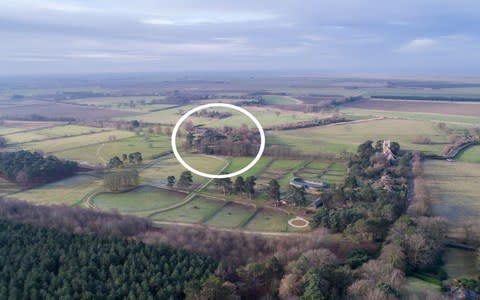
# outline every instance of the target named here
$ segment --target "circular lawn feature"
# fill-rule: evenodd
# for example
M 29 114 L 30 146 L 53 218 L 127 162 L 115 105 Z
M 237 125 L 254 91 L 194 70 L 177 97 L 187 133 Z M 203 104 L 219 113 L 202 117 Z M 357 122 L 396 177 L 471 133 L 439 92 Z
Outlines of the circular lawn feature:
M 308 221 L 305 219 L 297 216 L 297 217 L 294 218 L 289 220 L 288 223 L 291 226 L 297 228 L 304 228 L 309 226 L 309 221 Z

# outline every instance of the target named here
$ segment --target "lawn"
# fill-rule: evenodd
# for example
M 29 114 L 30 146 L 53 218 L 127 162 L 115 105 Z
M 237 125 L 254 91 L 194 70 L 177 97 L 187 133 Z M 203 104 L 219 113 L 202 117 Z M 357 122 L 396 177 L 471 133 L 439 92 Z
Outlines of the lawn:
M 471 147 L 462 152 L 457 158 L 458 161 L 473 163 L 480 163 L 480 146 L 475 146 Z
M 287 145 L 293 149 L 308 154 L 325 153 L 340 154 L 344 151 L 351 152 L 355 152 L 358 145 L 367 140 L 376 141 L 386 139 L 399 142 L 403 149 L 420 150 L 430 153 L 438 153 L 443 149 L 444 145 L 447 141 L 447 135 L 439 131 L 432 122 L 425 121 L 390 119 L 375 120 L 351 124 L 345 124 L 333 126 L 326 126 L 276 132 L 271 132 L 268 136 L 269 144 L 280 144 Z M 434 142 L 430 145 L 422 145 L 411 143 L 418 134 L 429 138 Z
M 92 199 L 92 203 L 94 206 L 104 210 L 117 210 L 126 213 L 138 213 L 163 208 L 171 206 L 180 202 L 186 197 L 186 194 L 165 190 L 149 186 L 142 186 L 130 191 L 121 193 L 101 193 L 97 195 Z
M 49 136 L 42 134 L 41 134 L 36 131 L 29 131 L 27 132 L 21 132 L 5 135 L 4 137 L 7 141 L 8 144 L 17 144 L 35 141 L 39 141 L 44 140 L 50 138 Z
M 58 139 L 36 142 L 27 143 L 22 145 L 22 148 L 29 150 L 40 150 L 46 153 L 49 153 L 63 151 L 69 149 L 77 149 L 85 146 L 107 142 L 113 137 L 117 140 L 130 137 L 135 133 L 127 131 L 113 130 L 114 131 L 102 132 L 79 136 L 62 138 Z
M 477 277 L 480 273 L 476 267 L 475 262 L 477 257 L 477 253 L 473 251 L 468 251 L 460 249 L 452 248 L 446 248 L 443 258 L 445 263 L 444 267 L 450 278 L 455 278 L 461 276 Z
M 445 217 L 450 220 L 456 222 L 464 221 L 470 218 L 478 219 L 480 212 L 480 203 L 478 196 L 480 193 L 480 169 L 476 163 L 457 162 L 451 162 L 435 160 L 429 160 L 424 163 L 424 168 L 427 181 L 433 200 L 433 211 L 434 215 Z
M 235 172 L 240 170 L 249 164 L 253 159 L 252 157 L 234 157 L 230 159 L 230 164 L 225 171 L 225 173 L 230 173 Z M 241 175 L 242 177 L 257 176 L 262 172 L 272 160 L 271 158 L 266 157 L 262 157 L 253 167 Z
M 248 107 L 247 110 L 253 114 L 264 128 L 286 123 L 293 123 L 310 120 L 317 119 L 327 118 L 331 116 L 330 114 L 321 114 L 305 113 L 293 111 L 273 111 L 269 109 Z M 254 124 L 248 117 L 243 114 L 235 112 L 233 116 L 225 119 L 217 120 L 213 120 L 205 124 L 211 127 L 222 127 L 226 126 L 237 127 L 245 123 L 249 128 L 255 128 Z
M 198 105 L 187 105 L 185 106 L 178 107 L 142 114 L 117 118 L 123 120 L 136 120 L 149 123 L 153 123 L 173 125 L 180 119 L 182 115 L 191 109 Z M 207 118 L 191 117 L 187 120 L 190 120 L 196 124 L 200 124 L 208 123 L 210 120 Z
M 288 221 L 290 217 L 285 213 L 269 209 L 264 208 L 259 210 L 258 210 L 254 217 L 245 225 L 245 229 L 255 231 L 265 231 L 278 232 L 287 231 L 289 226 L 288 225 Z
M 466 126 L 479 125 L 478 117 L 470 116 L 450 115 L 434 113 L 408 112 L 396 111 L 374 110 L 370 109 L 350 108 L 345 108 L 340 111 L 348 118 L 353 119 L 362 118 L 369 117 L 369 118 L 382 116 L 384 117 L 396 119 L 405 119 L 422 121 L 441 122 L 456 124 L 463 124 Z M 431 105 L 435 105 L 433 100 Z
M 168 159 L 162 160 L 150 167 L 141 171 L 140 176 L 145 180 L 155 185 L 162 185 L 166 183 L 167 176 L 174 175 L 178 181 L 181 173 L 186 170 L 177 160 L 174 156 Z M 188 156 L 183 158 L 189 162 L 189 164 L 193 167 L 204 172 L 211 173 L 218 173 L 225 164 L 224 160 L 201 155 L 197 155 L 195 156 Z M 193 174 L 193 183 L 197 185 L 205 182 L 209 179 Z
M 26 130 L 22 128 L 6 127 L 0 126 L 0 136 L 6 135 L 9 134 L 16 132 Z
M 156 221 L 170 221 L 174 222 L 197 223 L 202 223 L 216 213 L 224 204 L 224 202 L 201 197 L 196 197 L 194 200 L 184 205 L 169 211 L 159 213 L 152 216 L 151 218 Z
M 263 95 L 262 97 L 268 105 L 278 105 L 295 104 L 300 102 L 300 101 L 294 98 L 288 96 L 274 95 Z
M 93 133 L 103 131 L 107 129 L 93 127 L 74 125 L 65 125 L 61 126 L 46 128 L 35 131 L 36 133 L 52 137 L 63 137 L 80 135 Z
M 206 224 L 218 227 L 233 228 L 240 226 L 250 218 L 255 211 L 255 208 L 252 206 L 239 204 L 232 202 L 226 205 L 212 216 L 211 218 L 207 220 Z
M 17 193 L 10 196 L 12 198 L 26 201 L 37 204 L 48 204 L 46 205 L 59 204 L 72 205 L 76 204 L 83 199 L 84 196 L 101 187 L 102 181 L 99 179 L 92 176 L 84 175 L 77 175 L 77 176 L 49 184 L 44 185 L 40 187 Z
M 69 159 L 90 164 L 90 165 L 103 164 L 107 163 L 109 159 L 115 156 L 121 157 L 123 153 L 127 154 L 135 152 L 141 152 L 143 157 L 144 161 L 148 161 L 152 159 L 152 155 L 162 153 L 171 150 L 169 138 L 166 136 L 157 136 L 153 135 L 147 139 L 145 136 L 134 136 L 119 140 L 97 144 L 55 152 L 54 154 L 60 157 Z
M 4 195 L 12 193 L 17 192 L 20 190 L 18 186 L 15 184 L 0 178 L 0 196 L 4 196 Z

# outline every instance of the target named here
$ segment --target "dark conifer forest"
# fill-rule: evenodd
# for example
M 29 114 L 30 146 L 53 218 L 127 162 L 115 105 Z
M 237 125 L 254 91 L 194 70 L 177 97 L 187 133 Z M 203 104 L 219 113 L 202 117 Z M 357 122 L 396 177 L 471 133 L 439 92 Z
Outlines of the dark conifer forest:
M 41 228 L 9 221 L 0 221 L 0 299 L 180 299 L 184 297 L 183 292 L 188 285 L 194 285 L 206 278 L 215 270 L 216 264 L 213 259 L 164 246 L 147 245 L 143 243 L 116 237 L 68 233 L 54 229 Z

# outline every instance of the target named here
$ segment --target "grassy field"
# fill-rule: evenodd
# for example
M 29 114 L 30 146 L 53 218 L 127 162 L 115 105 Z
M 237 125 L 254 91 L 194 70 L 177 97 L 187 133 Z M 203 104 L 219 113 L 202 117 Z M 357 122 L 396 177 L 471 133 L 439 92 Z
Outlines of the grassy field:
M 87 145 L 89 146 L 75 148 L 67 150 L 54 152 L 54 154 L 60 157 L 87 163 L 93 165 L 100 164 L 104 164 L 108 162 L 110 158 L 117 156 L 121 157 L 125 153 L 141 152 L 143 157 L 144 161 L 148 161 L 152 159 L 152 155 L 163 153 L 170 150 L 170 144 L 168 136 L 152 136 L 147 139 L 143 136 L 134 136 L 119 140 L 109 142 L 107 141 L 101 144 Z
M 208 199 L 209 198 L 196 197 L 194 200 L 178 208 L 164 212 L 156 214 L 152 217 L 153 220 L 158 221 L 171 221 L 175 222 L 196 223 L 201 223 L 216 213 L 224 204 L 225 202 Z
M 127 213 L 137 213 L 171 206 L 180 202 L 186 197 L 186 194 L 169 191 L 148 186 L 143 186 L 131 191 L 120 193 L 101 193 L 97 195 L 92 199 L 92 203 L 97 207 L 104 210 L 116 210 Z
M 51 137 L 64 137 L 95 133 L 102 131 L 107 131 L 107 129 L 93 127 L 74 125 L 63 125 L 65 126 L 60 126 L 47 128 L 36 131 L 35 132 L 39 134 L 45 135 Z
M 15 184 L 0 178 L 0 196 L 3 196 L 12 193 L 17 192 L 20 190 L 18 186 Z
M 458 161 L 473 163 L 480 163 L 480 146 L 473 146 L 475 147 L 471 147 L 462 152 L 457 158 Z
M 268 105 L 276 105 L 295 104 L 300 102 L 300 101 L 296 99 L 289 96 L 273 95 L 263 95 L 262 97 Z
M 240 226 L 250 218 L 255 211 L 255 207 L 247 205 L 243 205 L 236 203 L 231 202 L 226 205 L 216 213 L 205 223 L 212 226 L 228 228 L 235 228 Z
M 50 137 L 50 136 L 45 135 L 37 132 L 38 131 L 30 131 L 26 132 L 22 132 L 5 135 L 4 137 L 9 145 L 13 144 L 17 144 L 35 141 L 40 141 L 51 138 Z
M 480 169 L 477 164 L 473 163 L 440 161 L 434 160 L 425 161 L 424 167 L 428 185 L 432 194 L 434 215 L 446 217 L 448 219 L 457 222 L 465 221 L 469 218 L 477 218 L 480 213 L 480 202 L 478 198 L 480 191 Z
M 230 164 L 225 171 L 227 173 L 231 173 L 240 170 L 249 164 L 253 159 L 254 158 L 248 157 L 232 157 L 234 158 L 230 158 Z M 256 176 L 261 173 L 264 168 L 270 163 L 272 159 L 266 157 L 262 157 L 251 169 L 241 175 L 242 177 Z
M 136 120 L 149 123 L 155 123 L 175 125 L 182 115 L 197 105 L 185 105 L 187 106 L 178 107 L 142 114 L 135 115 L 118 118 L 124 120 Z M 197 124 L 201 124 L 208 123 L 210 120 L 207 118 L 192 117 L 188 119 Z
M 269 127 L 286 123 L 293 123 L 310 120 L 327 118 L 331 116 L 331 114 L 320 114 L 306 113 L 290 111 L 273 111 L 269 109 L 249 107 L 246 109 L 254 115 L 263 127 Z M 249 128 L 255 128 L 254 123 L 246 116 L 240 113 L 235 112 L 233 116 L 225 119 L 217 120 L 213 119 L 208 122 L 204 123 L 210 127 L 222 127 L 226 126 L 237 127 L 245 123 Z
M 268 135 L 267 140 L 271 144 L 283 144 L 301 152 L 309 154 L 324 153 L 340 154 L 344 151 L 350 152 L 354 152 L 359 144 L 369 139 L 374 141 L 386 139 L 399 142 L 403 149 L 420 150 L 430 153 L 434 153 L 438 154 L 443 148 L 447 140 L 447 135 L 436 128 L 433 123 L 425 121 L 390 119 L 375 120 L 352 124 L 347 124 L 309 128 L 277 132 L 272 132 Z M 414 144 L 413 142 L 416 136 L 420 134 L 431 139 L 433 144 L 426 145 Z
M 40 141 L 52 138 L 63 137 L 75 136 L 84 134 L 93 133 L 101 131 L 101 129 L 92 127 L 81 126 L 75 125 L 61 125 L 63 126 L 52 127 L 36 130 L 31 130 L 23 132 L 14 133 L 8 134 L 6 132 L 4 136 L 9 144 L 18 144 L 36 141 Z
M 477 277 L 480 273 L 476 267 L 475 262 L 477 257 L 477 253 L 473 251 L 468 251 L 459 249 L 451 248 L 446 248 L 443 258 L 445 263 L 444 267 L 450 278 L 455 278 L 459 276 Z
M 346 117 L 350 119 L 366 118 L 380 117 L 384 117 L 396 119 L 403 119 L 423 121 L 440 122 L 456 124 L 460 124 L 465 126 L 470 127 L 479 123 L 478 117 L 468 116 L 451 115 L 443 114 L 432 113 L 410 112 L 395 111 L 375 110 L 370 109 L 350 108 L 344 108 L 340 111 Z
M 422 299 L 424 297 L 424 293 L 428 291 L 440 293 L 442 288 L 438 285 L 433 284 L 414 277 L 408 277 L 406 278 L 407 284 L 407 290 L 408 290 L 410 294 L 417 295 L 418 299 Z
M 22 147 L 27 150 L 40 150 L 46 153 L 58 152 L 69 149 L 78 149 L 84 146 L 108 142 L 110 138 L 114 136 L 117 140 L 130 137 L 134 135 L 134 133 L 126 131 L 114 130 L 112 131 L 95 133 L 93 134 L 84 135 L 51 140 L 27 143 L 23 144 Z
M 140 172 L 140 176 L 146 181 L 156 185 L 164 185 L 168 176 L 172 175 L 179 179 L 181 173 L 187 170 L 173 157 L 159 161 L 152 166 Z M 218 173 L 219 171 L 225 164 L 223 160 L 205 156 L 192 156 L 190 157 L 184 157 L 184 159 L 188 160 L 189 164 L 193 167 L 204 172 L 211 173 Z M 194 185 L 198 185 L 207 181 L 207 178 L 193 174 L 193 181 Z
M 25 129 L 20 128 L 8 127 L 0 126 L 0 136 L 11 134 L 19 131 L 23 131 Z
M 100 179 L 86 175 L 77 175 L 77 176 L 56 182 L 51 184 L 47 184 L 40 187 L 17 193 L 10 196 L 10 198 L 22 200 L 37 204 L 45 204 L 49 205 L 56 204 L 74 205 L 81 201 L 84 196 L 102 186 L 102 182 Z
M 289 226 L 288 225 L 288 221 L 290 218 L 288 215 L 280 212 L 268 209 L 260 209 L 250 221 L 245 225 L 245 229 L 255 231 L 273 231 L 278 232 L 287 231 Z

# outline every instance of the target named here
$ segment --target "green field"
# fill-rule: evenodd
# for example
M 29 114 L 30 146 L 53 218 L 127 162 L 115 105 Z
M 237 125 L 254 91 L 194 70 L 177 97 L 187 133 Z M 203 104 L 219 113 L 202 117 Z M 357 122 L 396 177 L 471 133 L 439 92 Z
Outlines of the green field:
M 212 226 L 230 228 L 235 228 L 240 226 L 250 218 L 255 211 L 255 207 L 247 205 L 242 205 L 237 203 L 231 202 L 226 205 L 216 213 L 205 223 Z
M 307 154 L 326 153 L 339 154 L 343 151 L 354 152 L 358 145 L 369 139 L 374 141 L 386 139 L 399 142 L 403 149 L 420 150 L 430 153 L 439 154 L 447 141 L 447 135 L 436 128 L 433 123 L 425 121 L 390 119 L 384 119 L 332 126 L 326 126 L 276 132 L 272 132 L 268 135 L 267 140 L 271 144 L 278 144 L 287 145 L 294 149 Z M 424 145 L 414 144 L 413 141 L 420 132 L 422 136 L 428 137 L 432 140 L 432 144 L 428 145 Z
M 455 278 L 460 276 L 464 276 L 475 277 L 480 275 L 480 273 L 476 267 L 475 263 L 471 263 L 476 261 L 477 255 L 476 251 L 468 251 L 459 249 L 451 248 L 446 248 L 443 258 L 445 264 L 444 267 L 450 278 Z
M 127 154 L 135 152 L 141 152 L 143 157 L 144 161 L 148 161 L 152 159 L 152 155 L 163 153 L 170 150 L 170 144 L 168 136 L 157 136 L 153 135 L 147 139 L 145 136 L 135 136 L 110 142 L 106 141 L 100 144 L 88 145 L 84 147 L 80 147 L 67 150 L 54 152 L 54 154 L 60 157 L 86 163 L 93 165 L 100 164 L 106 164 L 112 157 L 117 156 L 121 157 L 123 153 Z
M 225 171 L 225 173 L 230 173 L 235 172 L 240 170 L 249 164 L 253 159 L 254 158 L 248 157 L 234 157 L 230 159 L 230 164 Z M 271 158 L 263 157 L 252 167 L 252 168 L 241 175 L 242 177 L 256 176 L 271 162 Z
M 92 127 L 81 126 L 75 125 L 61 125 L 63 126 L 52 127 L 41 129 L 35 129 L 17 133 L 7 134 L 4 136 L 7 140 L 8 144 L 18 144 L 37 141 L 40 141 L 53 138 L 75 136 L 84 134 L 93 133 L 101 131 L 101 129 Z
M 260 209 L 250 221 L 246 224 L 245 229 L 255 231 L 269 231 L 278 232 L 287 231 L 289 226 L 288 225 L 288 221 L 290 218 L 287 214 L 272 210 L 268 209 Z
M 146 181 L 154 185 L 162 185 L 166 183 L 167 176 L 174 175 L 178 181 L 181 173 L 186 170 L 177 160 L 174 156 L 169 158 L 158 162 L 140 172 L 140 176 Z M 198 155 L 196 156 L 188 156 L 183 158 L 193 167 L 206 173 L 217 174 L 226 163 L 224 160 L 206 156 Z M 198 185 L 206 182 L 209 179 L 193 174 L 193 184 Z
M 480 146 L 474 146 L 467 149 L 461 153 L 460 154 L 457 158 L 458 161 L 473 163 L 480 163 Z
M 170 109 L 166 109 L 159 111 L 151 112 L 143 114 L 137 114 L 132 116 L 122 117 L 118 119 L 125 120 L 136 120 L 149 123 L 156 123 L 172 125 L 176 124 L 182 115 L 191 109 L 198 105 L 187 105 L 185 106 L 172 108 Z M 188 119 L 197 124 L 201 124 L 208 123 L 210 120 L 207 118 L 192 117 Z
M 0 126 L 0 136 L 1 136 L 25 130 L 26 129 L 10 127 L 6 127 Z
M 175 209 L 153 215 L 152 218 L 155 221 L 170 221 L 174 222 L 197 223 L 201 223 L 213 215 L 218 210 L 224 205 L 224 202 L 201 197 L 197 197 L 192 201 Z
M 76 104 L 87 105 L 106 108 L 126 110 L 136 112 L 147 112 L 152 110 L 161 109 L 174 106 L 170 104 L 147 104 L 152 100 L 161 99 L 165 97 L 152 95 L 150 96 L 128 96 L 94 97 L 84 98 L 69 100 L 67 102 Z M 146 103 L 142 105 L 141 101 L 145 101 Z M 130 104 L 133 102 L 133 105 Z
M 83 197 L 101 187 L 102 181 L 99 179 L 92 176 L 84 175 L 77 175 L 77 176 L 49 184 L 44 185 L 40 187 L 17 193 L 9 196 L 10 198 L 22 200 L 37 204 L 48 204 L 46 205 L 58 204 L 73 205 L 79 203 L 83 198 Z
M 429 160 L 424 163 L 424 168 L 427 181 L 433 200 L 433 213 L 437 216 L 443 216 L 452 221 L 459 222 L 472 218 L 478 219 L 480 212 L 480 202 L 478 196 L 480 192 L 480 169 L 476 163 L 438 161 L 440 160 Z
M 18 192 L 20 189 L 16 184 L 12 183 L 1 178 L 0 179 L 0 196 L 3 196 L 12 193 Z
M 478 117 L 469 116 L 453 115 L 449 115 L 434 113 L 421 113 L 411 112 L 391 111 L 377 110 L 354 108 L 345 108 L 340 110 L 342 114 L 349 119 L 367 118 L 380 117 L 385 117 L 395 119 L 403 119 L 423 121 L 438 122 L 442 122 L 454 124 L 459 124 L 470 127 L 474 125 L 478 125 L 479 121 Z
M 26 132 L 22 132 L 5 135 L 4 137 L 9 145 L 12 144 L 18 144 L 35 141 L 41 141 L 47 139 L 51 138 L 50 137 L 46 135 L 38 133 L 37 131 L 28 131 Z
M 410 295 L 411 294 L 421 298 L 412 298 L 415 299 L 421 299 L 425 297 L 425 292 L 431 292 L 440 293 L 442 288 L 438 285 L 424 281 L 415 277 L 408 277 L 406 278 L 407 284 L 406 288 Z
M 289 96 L 273 95 L 263 95 L 262 97 L 268 105 L 276 105 L 295 104 L 300 103 L 300 101 L 296 99 Z
M 106 131 L 109 129 L 104 129 L 100 128 L 84 126 L 74 125 L 66 125 L 62 126 L 59 126 L 41 129 L 35 131 L 36 133 L 52 137 L 63 137 L 80 135 L 93 133 L 102 131 Z
M 102 193 L 95 195 L 91 201 L 95 207 L 105 210 L 117 210 L 126 213 L 138 213 L 163 208 L 168 207 L 181 202 L 186 196 L 186 194 L 160 189 L 149 186 L 142 186 L 130 191 L 121 193 Z
M 331 116 L 331 114 L 323 114 L 317 113 L 317 114 L 287 111 L 280 111 L 276 112 L 274 111 L 256 108 L 247 108 L 257 119 L 264 128 L 287 123 L 293 123 L 310 120 L 327 118 Z M 222 127 L 227 126 L 234 127 L 238 127 L 243 124 L 245 124 L 250 128 L 255 128 L 254 123 L 245 115 L 238 113 L 234 113 L 234 115 L 228 118 L 217 120 L 213 119 L 208 122 L 204 123 L 210 127 Z
M 79 136 L 62 138 L 58 139 L 27 143 L 23 144 L 21 148 L 28 150 L 39 150 L 48 153 L 57 152 L 69 149 L 77 149 L 89 145 L 103 143 L 108 142 L 111 137 L 115 137 L 117 140 L 120 139 L 130 137 L 135 134 L 132 132 L 116 130 L 112 130 L 114 131 L 102 132 Z

